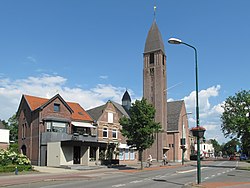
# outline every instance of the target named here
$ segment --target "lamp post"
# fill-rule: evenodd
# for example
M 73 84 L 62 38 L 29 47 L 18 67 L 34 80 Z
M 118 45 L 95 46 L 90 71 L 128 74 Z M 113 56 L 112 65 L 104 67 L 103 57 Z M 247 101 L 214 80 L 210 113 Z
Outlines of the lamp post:
M 194 49 L 195 55 L 195 68 L 196 86 L 196 126 L 199 127 L 199 114 L 198 91 L 198 70 L 197 55 L 197 51 L 195 47 L 180 40 L 180 39 L 175 38 L 171 38 L 167 41 L 171 44 L 183 44 Z M 197 183 L 200 184 L 201 182 L 201 174 L 200 157 L 200 141 L 198 136 L 197 138 Z
M 183 133 L 184 135 L 184 124 L 183 117 L 187 115 L 192 114 L 192 112 L 188 112 L 182 115 L 182 135 L 181 142 L 182 156 L 182 165 L 184 165 L 184 153 L 186 149 L 185 146 L 185 142 L 186 142 Z

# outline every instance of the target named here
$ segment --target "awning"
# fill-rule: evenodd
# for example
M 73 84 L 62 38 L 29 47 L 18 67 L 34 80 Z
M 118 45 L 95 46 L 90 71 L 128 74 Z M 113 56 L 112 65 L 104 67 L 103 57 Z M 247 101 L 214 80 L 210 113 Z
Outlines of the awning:
M 73 124 L 75 126 L 80 127 L 84 127 L 95 128 L 97 128 L 90 123 L 82 122 L 71 122 L 71 124 Z
M 130 147 L 126 144 L 124 144 L 120 143 L 118 147 L 120 149 L 129 149 Z

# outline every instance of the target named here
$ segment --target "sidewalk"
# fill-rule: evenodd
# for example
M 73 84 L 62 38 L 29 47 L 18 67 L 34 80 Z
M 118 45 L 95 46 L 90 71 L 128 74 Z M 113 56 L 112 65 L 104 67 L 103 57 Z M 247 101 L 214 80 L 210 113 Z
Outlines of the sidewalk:
M 109 167 L 103 166 L 85 166 L 77 165 L 69 166 L 72 168 L 60 168 L 56 167 L 38 166 L 33 166 L 35 171 L 26 173 L 19 173 L 19 175 L 15 175 L 15 173 L 10 174 L 10 173 L 4 175 L 0 175 L 0 187 L 37 182 L 44 181 L 49 181 L 60 180 L 67 181 L 74 180 L 91 179 L 98 178 L 101 176 L 105 176 L 110 175 L 113 173 L 135 173 L 140 172 L 141 163 L 134 163 L 136 164 L 125 165 L 121 165 Z M 146 163 L 144 163 L 144 170 L 156 170 L 162 168 L 174 168 L 182 165 L 179 163 L 171 163 L 167 165 L 163 166 L 161 162 L 154 162 L 150 168 L 145 168 Z
M 0 187 L 5 186 L 11 185 L 24 184 L 34 182 L 44 181 L 63 180 L 67 181 L 69 180 L 86 179 L 90 179 L 97 178 L 101 176 L 109 175 L 113 173 L 135 173 L 140 172 L 141 163 L 137 163 L 135 164 L 125 165 L 121 165 L 109 167 L 97 166 L 90 167 L 84 166 L 73 166 L 73 169 L 62 168 L 39 166 L 34 166 L 34 170 L 38 172 L 17 175 L 13 174 L 4 175 L 0 175 Z M 190 184 L 184 185 L 183 188 L 192 188 L 196 187 L 209 188 L 245 188 L 250 187 L 250 182 L 205 182 L 200 185 Z M 182 166 L 181 163 L 171 163 L 163 166 L 161 162 L 153 162 L 152 166 L 148 168 L 145 168 L 146 163 L 144 163 L 144 170 L 155 170 L 165 168 L 174 168 Z M 250 168 L 250 163 L 240 162 L 239 161 L 238 166 L 239 169 L 244 168 Z M 184 166 L 195 165 L 197 161 L 191 161 L 189 162 L 185 162 Z M 202 161 L 208 163 L 210 161 Z

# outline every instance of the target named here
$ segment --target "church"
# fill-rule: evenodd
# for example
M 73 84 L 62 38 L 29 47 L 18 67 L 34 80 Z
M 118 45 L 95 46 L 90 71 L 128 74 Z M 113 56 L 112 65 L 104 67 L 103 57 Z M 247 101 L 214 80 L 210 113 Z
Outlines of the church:
M 41 166 L 53 166 L 72 165 L 77 164 L 90 166 L 99 164 L 106 159 L 114 159 L 115 164 L 119 158 L 119 163 L 135 163 L 139 160 L 137 155 L 136 148 L 132 148 L 126 144 L 126 140 L 121 133 L 121 126 L 118 120 L 124 116 L 129 117 L 129 109 L 131 105 L 131 98 L 127 90 L 122 98 L 122 105 L 113 101 L 108 101 L 102 105 L 86 111 L 76 102 L 68 102 L 64 100 L 62 96 L 58 94 L 50 99 L 27 95 L 23 95 L 17 112 L 18 122 L 18 143 L 20 151 L 24 154 L 27 155 L 33 164 Z M 145 44 L 143 56 L 143 90 L 143 96 L 149 103 L 153 105 L 156 111 L 155 117 L 155 121 L 161 124 L 161 132 L 154 134 L 155 141 L 151 147 L 143 152 L 143 161 L 146 161 L 150 154 L 155 161 L 162 161 L 163 154 L 167 154 L 167 161 L 181 162 L 182 158 L 189 160 L 191 144 L 189 134 L 187 113 L 184 100 L 167 102 L 167 62 L 164 44 L 160 31 L 155 20 L 154 20 L 148 32 Z
M 151 148 L 144 152 L 144 160 L 150 155 L 158 161 L 162 159 L 163 154 L 166 154 L 168 156 L 168 160 L 173 161 L 181 161 L 182 155 L 182 151 L 181 147 L 185 146 L 184 150 L 186 150 L 184 157 L 187 160 L 189 160 L 190 150 L 190 146 L 188 124 L 187 114 L 184 101 L 177 101 L 167 102 L 167 67 L 166 54 L 163 40 L 155 19 L 154 19 L 150 29 L 149 29 L 145 44 L 143 56 L 143 97 L 150 103 L 155 107 L 156 111 L 155 117 L 155 121 L 160 123 L 162 127 L 162 132 L 155 134 L 155 141 Z

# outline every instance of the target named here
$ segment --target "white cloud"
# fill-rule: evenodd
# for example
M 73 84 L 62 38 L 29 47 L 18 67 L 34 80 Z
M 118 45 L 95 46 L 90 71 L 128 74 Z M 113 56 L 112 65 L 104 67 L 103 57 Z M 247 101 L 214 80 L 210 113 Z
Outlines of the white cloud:
M 219 96 L 220 86 L 221 85 L 216 85 L 218 86 L 213 86 L 204 90 L 199 91 L 199 110 L 200 126 L 204 126 L 206 129 L 206 137 L 209 138 L 216 138 L 221 143 L 226 141 L 224 140 L 226 140 L 222 134 L 221 129 L 221 124 L 220 117 L 223 112 L 223 108 L 220 106 L 224 103 L 222 102 L 218 104 L 212 105 L 210 101 L 212 97 L 216 97 Z M 196 91 L 192 91 L 189 96 L 184 97 L 185 104 L 187 109 L 187 112 L 193 112 L 193 114 L 189 116 L 189 126 L 192 127 L 196 126 Z
M 26 79 L 15 80 L 11 80 L 7 78 L 0 78 L 0 119 L 8 120 L 17 110 L 22 94 L 25 94 L 42 97 L 49 98 L 53 97 L 55 94 L 59 93 L 66 101 L 77 102 L 85 109 L 91 108 L 105 103 L 109 100 L 112 100 L 116 102 L 121 103 L 121 98 L 126 88 L 116 87 L 109 84 L 109 85 L 100 84 L 95 87 L 88 90 L 84 90 L 78 87 L 72 88 L 66 86 L 67 79 L 63 77 L 59 76 L 49 75 L 43 75 L 38 77 L 29 77 Z M 133 91 L 129 91 L 131 95 L 133 95 Z
M 79 103 L 86 110 L 93 107 L 104 104 L 109 100 L 112 100 L 121 104 L 121 99 L 126 88 L 120 87 L 116 87 L 110 84 L 99 84 L 94 87 L 84 91 L 80 86 L 72 87 L 68 87 L 66 78 L 56 75 L 49 75 L 45 74 L 37 77 L 29 77 L 25 79 L 13 80 L 7 79 L 9 78 L 0 77 L 0 119 L 6 120 L 14 114 L 17 110 L 22 94 L 32 95 L 41 97 L 50 98 L 59 93 L 66 101 Z M 223 136 L 220 129 L 221 122 L 220 121 L 220 117 L 223 111 L 221 105 L 223 102 L 213 105 L 210 102 L 211 97 L 217 97 L 219 94 L 220 86 L 218 85 L 199 92 L 200 121 L 200 125 L 206 127 L 206 138 L 216 138 L 221 143 L 226 140 Z M 196 126 L 195 111 L 195 92 L 191 92 L 189 96 L 184 97 L 185 105 L 186 103 L 187 112 L 192 112 L 193 114 L 189 116 L 189 127 Z M 130 96 L 134 95 L 133 91 L 129 90 Z M 172 101 L 175 99 L 170 99 L 167 101 Z
M 33 56 L 29 56 L 27 57 L 26 58 L 29 63 L 37 63 L 36 57 L 35 59 Z
M 99 76 L 99 78 L 104 80 L 108 79 L 108 76 L 104 75 L 100 75 L 102 76 Z

